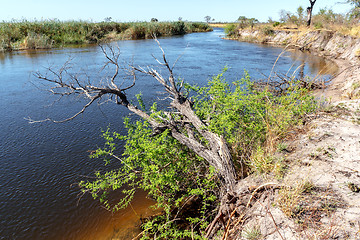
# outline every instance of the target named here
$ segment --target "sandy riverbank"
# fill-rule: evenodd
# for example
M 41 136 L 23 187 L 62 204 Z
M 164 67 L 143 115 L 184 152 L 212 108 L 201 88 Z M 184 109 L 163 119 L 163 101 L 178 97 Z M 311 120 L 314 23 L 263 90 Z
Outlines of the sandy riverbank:
M 289 133 L 287 140 L 282 143 L 282 150 L 277 153 L 277 157 L 281 158 L 287 167 L 284 178 L 279 180 L 271 176 L 251 176 L 242 180 L 239 184 L 239 193 L 256 195 L 249 189 L 261 189 L 256 192 L 257 201 L 247 210 L 243 221 L 230 231 L 239 231 L 238 237 L 257 231 L 264 239 L 360 239 L 360 123 L 360 66 L 357 54 L 359 40 L 342 37 L 347 45 L 342 42 L 336 42 L 346 48 L 332 48 L 334 40 L 328 39 L 324 42 L 322 35 L 317 36 L 312 33 L 307 36 L 296 35 L 296 37 L 281 32 L 282 36 L 271 35 L 271 44 L 283 45 L 285 37 L 294 41 L 286 43 L 298 46 L 307 46 L 307 50 L 314 54 L 323 56 L 335 62 L 339 68 L 339 72 L 333 78 L 331 83 L 326 89 L 316 92 L 316 95 L 327 99 L 326 106 L 324 110 L 304 119 L 304 127 Z M 341 38 L 334 35 L 337 40 Z

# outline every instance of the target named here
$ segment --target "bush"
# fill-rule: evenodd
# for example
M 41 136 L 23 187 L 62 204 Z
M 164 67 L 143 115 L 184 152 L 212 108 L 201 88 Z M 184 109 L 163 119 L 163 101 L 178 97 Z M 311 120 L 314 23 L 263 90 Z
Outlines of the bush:
M 232 90 L 229 84 L 225 82 L 222 74 L 215 77 L 209 82 L 208 86 L 197 90 L 198 95 L 195 99 L 195 107 L 200 118 L 208 122 L 210 130 L 225 137 L 233 150 L 233 155 L 240 165 L 249 161 L 249 157 L 258 152 L 258 146 L 262 147 L 273 146 L 273 143 L 286 136 L 288 130 L 293 127 L 302 123 L 302 116 L 310 112 L 315 111 L 316 107 L 315 101 L 313 97 L 309 95 L 307 90 L 300 87 L 295 80 L 281 96 L 274 95 L 271 90 L 266 88 L 257 90 L 252 83 L 248 74 L 246 73 L 244 78 L 232 84 L 236 87 Z M 268 153 L 267 148 L 263 153 Z
M 269 26 L 265 26 L 265 27 L 261 29 L 262 33 L 267 36 L 272 35 L 274 34 L 274 30 Z
M 225 31 L 226 36 L 231 37 L 235 37 L 237 34 L 237 28 L 235 23 L 228 23 L 230 24 L 226 24 L 224 31 Z
M 225 28 L 224 30 L 226 35 L 228 36 L 232 36 L 236 35 L 236 32 L 237 28 L 236 24 L 232 24 L 234 23 L 230 24 L 226 24 Z
M 276 27 L 282 24 L 279 22 L 275 22 L 271 25 L 273 25 L 273 27 Z
M 46 36 L 42 34 L 38 34 L 31 32 L 30 31 L 28 35 L 25 39 L 22 45 L 22 47 L 26 48 L 27 49 L 40 49 L 51 48 L 52 46 L 52 42 L 49 37 Z
M 315 29 L 319 29 L 323 28 L 323 24 L 320 22 L 314 22 L 313 26 L 314 26 Z
M 147 221 L 143 227 L 145 231 L 142 239 L 147 239 L 157 232 L 162 238 L 181 239 L 191 236 L 192 232 L 186 228 L 194 224 L 195 235 L 199 239 L 200 233 L 206 225 L 209 212 L 214 207 L 213 203 L 216 199 L 216 193 L 217 185 L 214 170 L 187 148 L 181 145 L 166 131 L 155 137 L 147 122 L 139 121 L 132 123 L 125 118 L 125 125 L 128 130 L 127 136 L 122 136 L 116 132 L 112 133 L 108 130 L 102 134 L 106 141 L 105 148 L 97 150 L 91 157 L 104 157 L 106 164 L 110 163 L 110 158 L 114 156 L 116 149 L 115 144 L 122 141 L 126 142 L 120 169 L 104 173 L 95 173 L 98 180 L 91 182 L 81 182 L 84 191 L 90 191 L 94 198 L 98 198 L 108 209 L 117 210 L 128 206 L 138 188 L 145 190 L 157 203 L 157 207 L 163 210 L 163 214 Z M 120 202 L 112 206 L 107 198 L 108 192 L 118 190 L 123 191 L 124 197 Z M 192 214 L 177 220 L 173 220 L 185 214 L 181 211 L 190 203 Z M 197 199 L 193 205 L 191 199 Z M 152 111 L 157 111 L 155 105 Z
M 157 203 L 157 207 L 162 208 L 165 213 L 148 220 L 143 226 L 144 230 L 143 239 L 150 239 L 155 235 L 162 239 L 185 239 L 189 238 L 202 239 L 203 232 L 213 216 L 212 211 L 216 206 L 218 183 L 217 175 L 209 165 L 186 147 L 182 145 L 169 134 L 168 130 L 160 134 L 154 135 L 147 122 L 139 121 L 133 123 L 127 118 L 124 123 L 128 131 L 126 137 L 108 130 L 103 133 L 106 142 L 104 148 L 96 151 L 91 157 L 102 157 L 108 165 L 112 159 L 120 160 L 122 164 L 120 168 L 109 172 L 102 173 L 98 172 L 95 181 L 80 182 L 84 192 L 90 192 L 94 198 L 98 198 L 107 208 L 115 210 L 126 207 L 132 199 L 137 188 L 145 190 Z M 274 94 L 269 88 L 257 89 L 247 73 L 244 78 L 231 84 L 226 82 L 223 73 L 213 77 L 206 86 L 201 87 L 184 84 L 185 92 L 192 99 L 196 113 L 201 120 L 207 123 L 207 130 L 224 137 L 230 147 L 234 160 L 239 165 L 247 165 L 251 172 L 266 173 L 270 171 L 281 171 L 281 162 L 269 157 L 273 146 L 284 137 L 290 129 L 302 123 L 302 117 L 306 114 L 316 110 L 316 105 L 313 97 L 309 95 L 307 89 L 302 89 L 296 81 L 289 83 L 288 88 L 280 95 Z M 117 204 L 112 205 L 107 198 L 108 191 L 121 190 L 124 196 Z M 168 118 L 156 107 L 156 102 L 148 112 L 152 117 L 159 116 L 158 121 Z M 117 145 L 125 141 L 124 152 L 121 157 L 117 157 Z M 145 109 L 145 105 L 139 95 L 139 108 Z M 174 121 L 184 119 L 177 119 L 175 112 L 171 117 Z

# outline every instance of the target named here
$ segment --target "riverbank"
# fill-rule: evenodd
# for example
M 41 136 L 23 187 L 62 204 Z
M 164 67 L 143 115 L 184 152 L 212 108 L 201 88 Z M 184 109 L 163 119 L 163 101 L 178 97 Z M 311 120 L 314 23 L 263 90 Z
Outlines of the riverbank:
M 212 31 L 212 29 L 208 24 L 199 22 L 185 22 L 181 21 L 171 22 L 131 22 L 127 23 L 107 22 L 101 22 L 97 23 L 82 21 L 66 21 L 64 22 L 56 20 L 32 21 L 24 20 L 20 21 L 4 22 L 0 23 L 0 51 L 8 51 L 34 49 L 46 49 L 56 47 L 61 47 L 71 45 L 87 44 L 112 41 L 117 40 L 132 40 L 153 38 L 153 36 L 162 37 L 187 34 L 187 33 Z
M 360 88 L 360 69 L 359 64 L 360 40 L 353 37 L 345 36 L 329 31 L 316 31 L 310 30 L 305 32 L 289 31 L 274 31 L 269 34 L 256 30 L 241 30 L 239 34 L 239 40 L 283 46 L 287 49 L 296 48 L 331 59 L 339 66 L 339 71 L 328 87 L 315 93 L 319 96 L 326 97 L 325 106 L 320 112 L 304 117 L 304 126 L 288 133 L 288 137 L 279 146 L 275 157 L 281 159 L 286 166 L 286 171 L 282 179 L 278 179 L 271 174 L 258 176 L 252 175 L 239 182 L 238 194 L 242 196 L 248 196 L 244 203 L 245 209 L 241 219 L 236 219 L 228 231 L 230 235 L 239 232 L 241 237 L 256 236 L 262 239 L 360 239 L 360 203 L 359 199 L 360 185 Z
M 339 100 L 345 98 L 352 98 L 359 95 L 360 89 L 359 81 L 353 71 L 355 70 L 360 60 L 360 39 L 355 37 L 342 35 L 334 31 L 309 29 L 300 31 L 296 30 L 284 30 L 258 29 L 251 30 L 249 29 L 239 30 L 237 37 L 230 38 L 232 39 L 242 41 L 257 43 L 267 44 L 285 47 L 286 50 L 297 49 L 319 56 L 324 57 L 333 61 L 340 66 L 339 75 L 350 76 L 343 79 L 338 76 L 332 81 L 333 83 L 324 92 L 326 97 L 330 97 L 334 100 Z

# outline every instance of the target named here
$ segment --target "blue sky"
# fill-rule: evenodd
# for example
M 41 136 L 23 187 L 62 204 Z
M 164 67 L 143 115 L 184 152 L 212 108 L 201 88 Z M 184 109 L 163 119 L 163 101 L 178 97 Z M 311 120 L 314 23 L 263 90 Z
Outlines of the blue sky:
M 309 4 L 308 0 L 235 0 L 184 0 L 180 1 L 164 0 L 59 0 L 55 1 L 43 0 L 0 0 L 0 21 L 8 21 L 12 19 L 20 19 L 24 18 L 30 20 L 52 19 L 56 18 L 62 20 L 82 20 L 101 21 L 107 17 L 112 17 L 113 20 L 120 21 L 148 21 L 154 17 L 162 21 L 173 21 L 181 17 L 185 20 L 194 21 L 203 21 L 205 16 L 209 15 L 217 21 L 235 21 L 239 16 L 254 17 L 262 21 L 267 21 L 269 16 L 275 20 L 279 18 L 279 12 L 282 8 L 288 11 L 295 12 L 298 6 L 302 5 L 305 9 Z M 318 0 L 315 5 L 314 13 L 325 7 L 331 8 L 336 12 L 344 12 L 349 9 L 349 5 L 338 3 L 346 0 Z

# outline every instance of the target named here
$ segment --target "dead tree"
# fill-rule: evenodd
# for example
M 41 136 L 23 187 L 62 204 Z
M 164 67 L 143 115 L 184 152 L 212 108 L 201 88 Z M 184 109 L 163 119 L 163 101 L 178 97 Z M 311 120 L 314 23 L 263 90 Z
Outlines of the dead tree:
M 113 66 L 114 72 L 110 78 L 102 85 L 93 83 L 88 80 L 82 80 L 77 75 L 71 74 L 67 63 L 59 70 L 48 69 L 49 71 L 45 75 L 38 72 L 34 75 L 41 80 L 51 84 L 49 91 L 53 94 L 62 96 L 77 95 L 84 96 L 88 101 L 77 113 L 70 117 L 60 121 L 56 121 L 52 119 L 47 119 L 39 121 L 28 119 L 31 123 L 45 121 L 62 122 L 71 120 L 86 111 L 86 109 L 97 101 L 106 99 L 111 99 L 118 104 L 123 106 L 133 113 L 150 123 L 155 135 L 168 129 L 174 138 L 201 157 L 217 170 L 218 175 L 224 185 L 224 190 L 222 194 L 233 191 L 236 180 L 236 174 L 229 148 L 224 138 L 206 129 L 208 125 L 198 117 L 192 107 L 193 103 L 182 91 L 182 83 L 177 85 L 173 71 L 175 64 L 172 67 L 167 60 L 165 54 L 158 41 L 156 40 L 162 52 L 162 60 L 154 59 L 162 66 L 166 69 L 168 76 L 166 78 L 156 70 L 150 67 L 145 68 L 132 66 L 126 68 L 128 76 L 132 77 L 127 86 L 124 86 L 124 82 L 119 80 L 119 71 L 124 70 L 119 63 L 120 52 L 111 47 L 104 48 L 100 46 L 107 60 L 105 66 Z M 135 86 L 136 82 L 136 73 L 140 73 L 154 78 L 161 84 L 171 100 L 171 109 L 164 114 L 168 117 L 160 116 L 152 117 L 149 113 L 131 103 L 128 99 L 126 91 Z
M 316 1 L 317 0 L 309 0 L 310 4 L 310 7 L 307 8 L 307 26 L 310 26 L 311 25 L 312 15 L 313 7 Z

